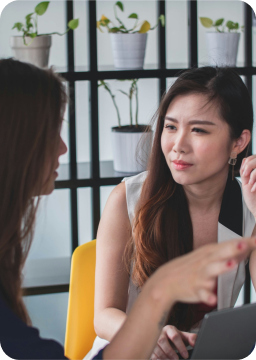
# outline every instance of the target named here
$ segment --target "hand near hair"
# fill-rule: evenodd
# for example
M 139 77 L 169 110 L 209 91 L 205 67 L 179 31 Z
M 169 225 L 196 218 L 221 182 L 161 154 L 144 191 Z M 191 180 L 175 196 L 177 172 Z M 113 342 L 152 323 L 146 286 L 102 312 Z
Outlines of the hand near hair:
M 247 206 L 250 211 L 253 215 L 256 220 L 256 155 L 253 155 L 243 159 L 240 171 L 240 174 L 242 182 L 242 186 L 243 196 Z

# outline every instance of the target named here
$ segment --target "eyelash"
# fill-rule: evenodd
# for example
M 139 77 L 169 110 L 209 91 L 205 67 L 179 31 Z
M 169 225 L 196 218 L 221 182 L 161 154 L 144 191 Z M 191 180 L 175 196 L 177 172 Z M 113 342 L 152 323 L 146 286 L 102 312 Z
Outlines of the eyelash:
M 196 130 L 197 133 L 203 133 L 207 134 L 208 132 L 202 129 L 198 128 L 193 128 L 192 131 L 195 130 Z M 165 125 L 165 128 L 170 128 L 168 129 L 172 130 L 174 129 L 171 129 L 176 127 L 172 125 Z

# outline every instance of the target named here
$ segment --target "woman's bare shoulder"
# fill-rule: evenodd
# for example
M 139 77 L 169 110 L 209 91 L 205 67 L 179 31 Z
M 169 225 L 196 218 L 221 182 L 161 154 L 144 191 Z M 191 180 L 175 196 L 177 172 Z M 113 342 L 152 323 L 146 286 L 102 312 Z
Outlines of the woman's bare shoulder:
M 116 235 L 119 239 L 121 234 L 123 239 L 123 235 L 129 233 L 130 237 L 130 228 L 131 228 L 127 209 L 126 198 L 126 194 L 125 183 L 121 183 L 114 188 L 111 193 L 108 199 L 102 215 L 98 230 L 98 235 L 96 236 L 101 236 L 103 233 L 105 238 L 107 233 L 111 239 L 116 238 Z

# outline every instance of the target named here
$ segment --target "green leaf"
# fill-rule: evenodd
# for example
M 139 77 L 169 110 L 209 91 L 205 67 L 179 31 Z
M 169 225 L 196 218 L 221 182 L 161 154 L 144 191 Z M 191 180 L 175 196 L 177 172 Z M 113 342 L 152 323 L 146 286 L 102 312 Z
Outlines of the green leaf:
M 124 7 L 122 2 L 120 1 L 118 1 L 118 3 L 117 1 L 115 5 L 119 7 L 121 11 L 124 11 Z
M 34 13 L 31 13 L 29 14 L 25 17 L 27 22 L 29 19 L 29 22 L 31 18 Z
M 135 13 L 133 13 L 129 15 L 128 18 L 131 18 L 138 19 L 138 15 Z
M 204 17 L 200 17 L 201 24 L 205 27 L 207 28 L 211 28 L 213 26 L 213 22 L 210 18 Z
M 139 31 L 137 32 L 142 33 L 147 33 L 150 29 L 150 23 L 148 21 L 144 21 Z
M 113 33 L 117 33 L 120 29 L 118 27 L 114 27 L 108 30 L 110 31 L 108 32 Z
M 73 19 L 68 22 L 68 27 L 73 30 L 75 30 L 79 25 L 79 19 Z
M 17 24 L 16 22 L 12 28 L 13 29 L 17 28 L 18 31 L 21 31 L 23 26 L 25 25 L 19 22 L 17 22 Z
M 45 1 L 40 3 L 35 7 L 35 12 L 39 15 L 41 16 L 42 15 L 45 13 L 48 7 L 50 2 L 49 1 Z
M 102 26 L 107 26 L 110 22 L 110 20 L 108 19 L 103 19 L 105 20 L 100 20 L 101 27 Z
M 166 26 L 165 25 L 165 17 L 163 14 L 159 16 L 159 19 L 161 22 L 162 27 Z
M 35 38 L 37 35 L 37 33 L 31 33 L 30 36 L 31 38 Z
M 226 26 L 227 26 L 229 30 L 231 30 L 235 29 L 235 23 L 232 21 L 227 21 Z
M 217 20 L 216 21 L 213 26 L 221 26 L 223 24 L 224 18 L 221 18 Z
M 119 89 L 118 91 L 119 91 L 125 95 L 129 97 L 129 94 L 125 92 L 124 91 Z
M 239 24 L 237 23 L 234 24 L 234 29 L 237 29 L 235 30 L 239 29 Z

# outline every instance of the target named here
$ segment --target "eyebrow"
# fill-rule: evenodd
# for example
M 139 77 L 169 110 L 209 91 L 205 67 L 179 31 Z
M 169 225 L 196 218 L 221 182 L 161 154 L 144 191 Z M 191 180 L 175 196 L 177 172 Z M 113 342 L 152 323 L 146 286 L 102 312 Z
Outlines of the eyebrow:
M 188 122 L 188 124 L 195 125 L 195 124 L 206 125 L 216 125 L 215 123 L 205 120 L 192 120 Z M 173 122 L 178 123 L 178 119 L 177 121 L 176 119 L 171 117 L 165 116 L 165 120 L 169 120 Z

